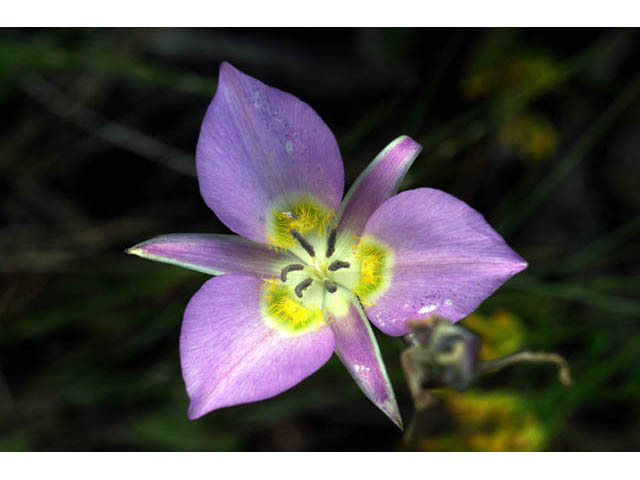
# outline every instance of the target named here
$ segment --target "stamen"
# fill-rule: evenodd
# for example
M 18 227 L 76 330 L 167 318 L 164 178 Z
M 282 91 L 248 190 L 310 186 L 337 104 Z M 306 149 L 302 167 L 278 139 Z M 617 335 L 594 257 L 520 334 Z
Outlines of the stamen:
M 329 236 L 328 241 L 328 246 L 326 252 L 326 258 L 330 258 L 333 254 L 335 252 L 336 236 L 336 229 L 332 229 Z
M 287 276 L 289 272 L 303 270 L 305 266 L 298 264 L 290 264 L 292 265 L 285 266 L 281 271 L 280 277 L 283 283 L 286 282 Z
M 327 279 L 324 280 L 324 285 L 326 289 L 329 293 L 335 293 L 337 290 L 337 285 L 333 282 Z
M 291 235 L 295 238 L 310 256 L 313 257 L 315 256 L 315 251 L 313 247 L 300 233 L 293 229 L 290 230 Z
M 329 265 L 328 270 L 331 271 L 335 271 L 342 268 L 349 268 L 351 263 L 338 260 L 337 260 L 335 261 Z
M 296 286 L 294 290 L 296 294 L 299 298 L 302 298 L 303 293 L 303 289 L 304 290 L 310 286 L 313 281 L 313 279 L 311 278 L 307 278 L 301 282 Z

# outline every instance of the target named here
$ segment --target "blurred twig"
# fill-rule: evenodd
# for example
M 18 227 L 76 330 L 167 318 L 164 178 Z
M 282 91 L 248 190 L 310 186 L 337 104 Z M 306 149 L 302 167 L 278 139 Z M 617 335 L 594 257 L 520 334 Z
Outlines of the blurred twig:
M 107 119 L 64 94 L 61 90 L 38 75 L 32 74 L 25 78 L 20 84 L 21 90 L 31 98 L 37 101 L 55 114 L 74 124 L 89 133 L 113 145 L 135 153 L 140 156 L 184 175 L 195 177 L 196 175 L 193 156 L 161 142 L 115 121 Z
M 555 353 L 539 352 L 534 352 L 526 350 L 497 359 L 481 362 L 479 366 L 478 373 L 480 375 L 490 374 L 512 365 L 523 363 L 554 363 L 558 368 L 558 378 L 561 383 L 566 386 L 571 386 L 573 382 L 571 378 L 568 362 L 561 356 Z

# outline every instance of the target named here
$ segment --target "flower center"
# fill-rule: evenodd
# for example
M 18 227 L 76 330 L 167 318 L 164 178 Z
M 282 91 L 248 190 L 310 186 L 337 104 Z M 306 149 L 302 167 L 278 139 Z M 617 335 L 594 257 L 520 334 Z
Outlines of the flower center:
M 267 234 L 271 247 L 277 250 L 286 250 L 297 260 L 283 265 L 278 277 L 266 280 L 263 296 L 263 310 L 268 324 L 277 329 L 285 336 L 299 335 L 326 324 L 344 315 L 354 294 L 366 305 L 371 305 L 386 289 L 388 276 L 393 262 L 390 249 L 375 239 L 352 237 L 346 232 L 337 233 L 334 213 L 311 197 L 299 197 L 276 205 L 270 210 Z
M 336 242 L 336 229 L 331 230 L 326 240 L 326 247 L 324 255 L 316 255 L 316 249 L 304 236 L 294 229 L 290 229 L 291 234 L 307 254 L 309 258 L 308 262 L 290 264 L 286 266 L 281 270 L 280 279 L 283 283 L 286 283 L 291 272 L 304 272 L 302 280 L 298 274 L 298 282 L 295 286 L 294 291 L 298 298 L 302 298 L 305 290 L 311 286 L 314 281 L 319 282 L 328 293 L 336 293 L 338 286 L 332 278 L 332 272 L 342 269 L 349 269 L 350 263 L 346 261 L 331 259 L 335 252 Z

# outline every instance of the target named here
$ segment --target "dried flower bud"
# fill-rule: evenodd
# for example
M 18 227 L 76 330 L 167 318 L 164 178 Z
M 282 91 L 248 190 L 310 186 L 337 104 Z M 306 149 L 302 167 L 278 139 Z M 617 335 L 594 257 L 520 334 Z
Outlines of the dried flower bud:
M 448 320 L 436 317 L 430 317 L 423 319 L 416 319 L 409 323 L 412 333 L 408 335 L 407 339 L 412 345 L 403 355 L 403 365 L 406 371 L 408 366 L 415 385 L 421 389 L 435 388 L 447 386 L 459 390 L 467 389 L 476 373 L 480 343 L 480 339 L 474 334 L 460 326 L 452 324 Z

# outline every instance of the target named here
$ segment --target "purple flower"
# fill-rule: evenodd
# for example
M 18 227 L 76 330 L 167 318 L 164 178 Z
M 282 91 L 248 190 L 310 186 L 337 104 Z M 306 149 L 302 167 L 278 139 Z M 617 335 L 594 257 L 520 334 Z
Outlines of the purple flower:
M 194 419 L 218 408 L 265 399 L 287 390 L 320 368 L 335 352 L 367 397 L 398 425 L 402 423 L 395 397 L 369 321 L 392 337 L 409 333 L 408 320 L 435 314 L 454 322 L 469 314 L 500 285 L 527 265 L 474 209 L 445 192 L 422 187 L 393 196 L 421 148 L 414 140 L 403 135 L 389 144 L 360 175 L 343 200 L 344 172 L 338 145 L 330 129 L 310 107 L 292 95 L 266 85 L 223 62 L 220 69 L 218 90 L 206 113 L 197 146 L 196 161 L 200 190 L 206 203 L 227 227 L 239 235 L 179 234 L 159 236 L 129 249 L 129 253 L 218 276 L 207 281 L 187 304 L 180 339 L 181 368 L 190 400 L 189 418 Z

